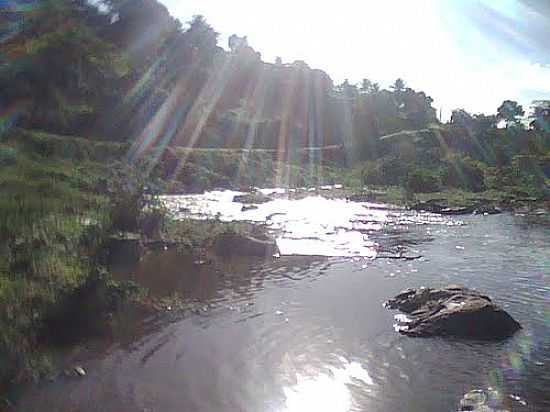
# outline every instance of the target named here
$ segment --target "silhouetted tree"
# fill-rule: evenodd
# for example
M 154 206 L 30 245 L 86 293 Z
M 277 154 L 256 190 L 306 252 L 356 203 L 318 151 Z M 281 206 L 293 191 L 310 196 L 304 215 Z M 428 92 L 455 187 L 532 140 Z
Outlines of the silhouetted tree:
M 234 34 L 229 37 L 228 41 L 228 45 L 231 51 L 231 52 L 236 53 L 240 49 L 246 47 L 248 47 L 248 43 L 247 36 L 241 37 L 240 37 L 235 34 Z
M 398 93 L 404 91 L 406 87 L 404 80 L 403 80 L 400 78 L 398 78 L 394 83 L 394 84 L 390 86 L 390 90 L 391 89 L 396 93 Z
M 502 104 L 497 110 L 497 120 L 505 122 L 507 128 L 511 126 L 520 126 L 520 118 L 524 116 L 525 113 L 522 106 L 515 101 L 507 100 L 502 103 Z

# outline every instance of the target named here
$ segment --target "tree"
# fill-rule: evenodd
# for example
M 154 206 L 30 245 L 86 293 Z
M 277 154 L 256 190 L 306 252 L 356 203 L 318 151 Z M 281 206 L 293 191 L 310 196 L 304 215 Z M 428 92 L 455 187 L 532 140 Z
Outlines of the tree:
M 366 78 L 364 78 L 361 83 L 360 92 L 363 94 L 374 94 L 380 91 L 380 87 L 378 83 L 372 81 Z
M 354 84 L 350 84 L 348 79 L 345 79 L 343 83 L 337 87 L 338 91 L 340 91 L 345 97 L 350 98 L 354 98 L 356 97 L 358 93 L 357 88 Z
M 399 78 L 394 82 L 394 84 L 389 87 L 396 93 L 398 93 L 404 91 L 406 87 L 406 85 L 403 79 Z
M 530 124 L 530 128 L 534 129 L 539 131 L 550 132 L 550 100 L 540 100 L 536 101 L 533 101 L 531 108 L 531 113 L 529 117 L 531 120 Z
M 113 45 L 103 40 L 95 29 L 86 23 L 86 19 L 98 13 L 91 5 L 73 3 L 68 0 L 60 1 L 51 1 L 43 2 L 21 31 L 7 43 L 3 45 L 6 55 L 11 56 L 8 62 L 0 73 L 0 85 L 5 101 L 26 101 L 26 114 L 22 115 L 20 120 L 23 125 L 31 127 L 38 127 L 57 132 L 71 132 L 74 128 L 87 122 L 111 103 L 118 101 L 120 97 L 117 87 L 122 79 L 129 71 L 128 62 L 115 49 Z
M 507 100 L 502 103 L 502 104 L 497 110 L 497 120 L 505 122 L 507 128 L 511 126 L 521 126 L 521 119 L 525 114 L 524 108 L 515 101 Z
M 228 45 L 231 51 L 231 52 L 235 53 L 239 51 L 239 49 L 243 48 L 248 47 L 248 43 L 247 36 L 241 37 L 240 37 L 235 34 L 234 34 L 229 37 L 228 41 Z
M 373 82 L 366 78 L 362 80 L 361 85 L 360 91 L 363 93 L 370 93 L 372 90 Z
M 185 42 L 191 46 L 196 48 L 206 55 L 212 55 L 217 47 L 217 42 L 219 34 L 210 26 L 202 15 L 195 15 L 189 24 L 189 28 L 185 32 L 183 36 Z
M 452 111 L 450 120 L 450 124 L 453 125 L 469 129 L 473 127 L 474 123 L 474 119 L 470 113 L 463 109 L 456 109 Z

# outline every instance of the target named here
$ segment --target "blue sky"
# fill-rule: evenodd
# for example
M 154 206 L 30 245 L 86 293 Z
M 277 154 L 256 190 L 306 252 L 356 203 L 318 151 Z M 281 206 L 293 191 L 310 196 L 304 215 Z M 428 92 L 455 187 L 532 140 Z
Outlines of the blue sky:
M 532 99 L 550 98 L 550 43 L 550 1 L 542 0 L 344 0 L 335 1 L 293 0 L 264 1 L 258 0 L 161 0 L 174 16 L 186 23 L 194 14 L 202 14 L 221 35 L 219 45 L 226 47 L 227 37 L 232 34 L 247 35 L 251 46 L 261 53 L 264 61 L 274 61 L 278 55 L 286 62 L 303 59 L 312 67 L 325 70 L 337 83 L 347 78 L 355 83 L 366 77 L 386 87 L 398 77 L 404 78 L 409 86 L 426 92 L 434 98 L 436 108 L 442 108 L 446 118 L 453 108 L 463 108 L 472 112 L 494 113 L 504 99 L 519 100 L 527 109 Z

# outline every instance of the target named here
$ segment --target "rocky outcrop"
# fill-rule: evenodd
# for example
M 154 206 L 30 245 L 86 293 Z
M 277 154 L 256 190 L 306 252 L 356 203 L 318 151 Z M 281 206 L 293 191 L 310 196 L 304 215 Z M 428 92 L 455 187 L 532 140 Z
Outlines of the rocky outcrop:
M 512 335 L 521 328 L 520 324 L 516 321 L 504 310 L 492 302 L 489 297 L 478 292 L 461 286 L 453 285 L 438 289 L 426 288 L 405 290 L 385 303 L 385 307 L 399 310 L 407 315 L 407 319 L 398 329 L 400 333 L 410 336 L 424 337 L 433 336 L 450 336 L 468 338 L 495 340 L 503 339 Z
M 245 256 L 266 257 L 275 255 L 279 252 L 278 248 L 274 240 L 268 239 L 261 239 L 241 234 L 233 233 L 225 233 L 216 237 L 212 246 L 214 253 L 220 256 Z

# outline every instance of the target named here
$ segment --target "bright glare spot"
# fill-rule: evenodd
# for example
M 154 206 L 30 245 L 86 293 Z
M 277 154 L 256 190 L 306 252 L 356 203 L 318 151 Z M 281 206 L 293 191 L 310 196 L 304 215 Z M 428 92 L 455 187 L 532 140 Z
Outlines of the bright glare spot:
M 358 362 L 349 362 L 344 358 L 340 358 L 344 363 L 342 368 L 331 367 L 329 373 L 311 377 L 297 376 L 297 382 L 296 386 L 284 388 L 286 400 L 286 408 L 284 412 L 346 412 L 352 409 L 352 398 L 348 385 L 354 383 L 354 379 L 360 381 L 364 384 L 370 386 L 374 384 L 373 380 L 365 369 Z

